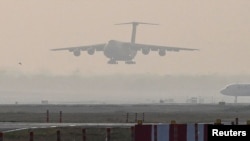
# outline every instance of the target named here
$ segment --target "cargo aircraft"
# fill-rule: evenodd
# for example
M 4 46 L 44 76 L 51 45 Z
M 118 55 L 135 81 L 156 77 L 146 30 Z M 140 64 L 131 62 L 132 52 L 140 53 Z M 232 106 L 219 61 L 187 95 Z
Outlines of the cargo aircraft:
M 131 42 L 124 42 L 116 40 L 111 40 L 107 42 L 109 43 L 104 43 L 89 45 L 80 46 L 63 48 L 59 48 L 51 49 L 53 51 L 58 51 L 67 50 L 70 52 L 74 52 L 72 53 L 76 56 L 80 56 L 81 55 L 81 51 L 87 51 L 88 55 L 92 55 L 97 51 L 103 51 L 104 55 L 108 58 L 111 59 L 106 63 L 111 64 L 118 64 L 118 61 L 123 61 L 127 64 L 135 64 L 135 63 L 134 59 L 138 51 L 141 51 L 143 55 L 148 55 L 150 51 L 156 51 L 158 52 L 160 56 L 165 56 L 167 50 L 168 51 L 172 51 L 177 52 L 182 50 L 187 51 L 192 51 L 197 50 L 199 49 L 194 49 L 184 48 L 165 46 L 155 45 L 143 44 L 135 43 L 136 35 L 136 29 L 139 24 L 152 25 L 158 25 L 158 24 L 139 22 L 127 22 L 129 23 L 125 23 L 115 24 L 118 25 L 131 24 L 132 26 L 132 31 Z

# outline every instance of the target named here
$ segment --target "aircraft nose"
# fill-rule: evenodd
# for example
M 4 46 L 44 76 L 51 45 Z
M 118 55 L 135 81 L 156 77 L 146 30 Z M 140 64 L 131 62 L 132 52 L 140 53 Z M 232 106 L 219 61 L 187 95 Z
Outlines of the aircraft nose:
M 220 92 L 220 93 L 225 94 L 225 89 L 222 89 Z

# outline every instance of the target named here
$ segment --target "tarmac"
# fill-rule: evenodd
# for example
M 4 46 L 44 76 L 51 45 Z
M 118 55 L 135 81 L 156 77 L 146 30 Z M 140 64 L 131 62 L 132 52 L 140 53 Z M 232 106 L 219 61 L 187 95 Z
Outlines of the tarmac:
M 142 105 L 0 105 L 0 132 L 10 132 L 20 130 L 40 128 L 70 127 L 83 127 L 87 128 L 96 127 L 104 128 L 111 127 L 122 127 L 127 128 L 135 125 L 136 123 L 134 119 L 134 113 L 139 113 L 140 115 L 145 112 L 145 116 L 146 124 L 168 123 L 172 120 L 176 120 L 178 124 L 179 123 L 195 123 L 192 121 L 196 121 L 199 123 L 214 123 L 217 119 L 221 119 L 224 124 L 231 124 L 232 122 L 236 123 L 236 118 L 239 118 L 239 124 L 246 124 L 246 121 L 250 119 L 250 111 L 249 104 L 228 104 L 224 105 L 212 104 L 146 104 Z M 46 114 L 46 109 L 50 110 L 51 114 L 54 114 L 54 117 L 58 118 L 58 111 L 63 110 L 63 118 L 64 122 L 60 123 L 55 121 L 51 122 L 45 122 Z M 130 122 L 126 122 L 126 113 L 130 113 Z M 42 117 L 44 121 L 36 121 L 37 119 L 41 120 Z M 31 119 L 36 116 L 38 116 L 38 118 Z M 82 122 L 83 118 L 86 122 Z M 22 120 L 23 117 L 26 121 Z
M 135 123 L 37 123 L 19 122 L 0 122 L 0 132 L 7 133 L 5 132 L 10 132 L 22 130 L 32 129 L 43 128 L 49 128 L 66 127 L 75 127 L 92 128 L 112 128 L 117 127 L 124 128 L 128 128 L 135 125 Z

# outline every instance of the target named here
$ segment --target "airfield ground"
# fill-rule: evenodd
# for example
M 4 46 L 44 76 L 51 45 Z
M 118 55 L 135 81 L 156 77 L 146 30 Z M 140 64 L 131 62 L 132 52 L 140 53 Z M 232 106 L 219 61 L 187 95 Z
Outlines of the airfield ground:
M 250 104 L 228 104 L 224 105 L 212 104 L 146 104 L 124 105 L 110 105 L 106 104 L 104 105 L 0 105 L 0 122 L 46 122 L 47 114 L 47 109 L 49 112 L 49 122 L 59 122 L 59 116 L 60 110 L 62 113 L 62 122 L 66 122 L 105 123 L 121 123 L 127 121 L 127 113 L 128 115 L 128 122 L 135 122 L 137 112 L 137 119 L 143 119 L 143 112 L 144 114 L 144 122 L 151 123 L 167 123 L 174 119 L 178 123 L 201 123 L 212 122 L 217 119 L 221 119 L 222 121 L 229 122 L 233 121 L 236 118 L 243 122 L 250 119 Z
M 49 112 L 49 122 L 59 122 L 60 112 L 62 110 L 62 122 L 77 123 L 126 123 L 127 117 L 127 112 L 129 116 L 127 121 L 130 123 L 134 123 L 136 118 L 134 113 L 137 113 L 137 119 L 143 119 L 143 112 L 144 114 L 144 123 L 170 123 L 171 120 L 175 120 L 178 123 L 209 123 L 213 122 L 217 119 L 221 119 L 224 122 L 230 123 L 238 118 L 241 123 L 245 124 L 250 118 L 250 105 L 246 104 L 228 104 L 224 105 L 212 104 L 149 104 L 127 105 L 110 105 L 104 104 L 106 105 L 0 105 L 0 122 L 46 122 L 47 114 L 47 109 Z M 29 129 L 12 132 L 4 133 L 4 141 L 10 141 L 29 140 L 29 132 L 34 131 L 34 141 L 41 141 L 45 140 L 50 141 L 56 140 L 57 132 L 59 129 L 61 132 L 61 136 L 62 140 L 82 140 L 82 127 L 55 127 L 57 128 L 41 129 Z M 131 140 L 131 133 L 130 128 L 119 128 L 112 128 L 111 135 L 112 140 L 123 141 Z M 86 132 L 87 140 L 94 140 L 98 141 L 105 140 L 106 134 L 106 129 L 102 128 L 88 128 Z

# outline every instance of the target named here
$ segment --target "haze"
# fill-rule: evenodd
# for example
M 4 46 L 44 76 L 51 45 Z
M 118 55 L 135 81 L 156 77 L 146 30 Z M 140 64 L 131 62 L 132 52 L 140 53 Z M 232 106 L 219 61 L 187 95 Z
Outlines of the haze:
M 100 76 L 110 75 L 114 78 L 125 75 L 139 76 L 145 76 L 146 80 L 152 80 L 146 75 L 159 76 L 225 76 L 227 80 L 221 84 L 211 88 L 215 95 L 219 95 L 218 89 L 228 82 L 241 81 L 247 82 L 250 74 L 250 64 L 249 60 L 250 44 L 249 40 L 250 34 L 250 20 L 249 16 L 250 8 L 250 1 L 246 0 L 234 1 L 236 0 L 210 0 L 204 1 L 194 0 L 190 1 L 176 0 L 107 0 L 104 2 L 97 0 L 56 0 L 52 1 L 46 0 L 40 1 L 26 0 L 22 1 L 14 0 L 4 0 L 0 2 L 0 20 L 1 24 L 0 29 L 0 67 L 2 80 L 0 84 L 1 90 L 6 91 L 20 91 L 28 89 L 36 91 L 45 92 L 42 88 L 35 89 L 28 81 L 26 77 L 31 78 L 38 82 L 36 75 L 43 75 L 52 77 L 57 76 L 65 77 L 74 75 L 81 76 L 92 76 L 93 84 L 100 80 Z M 161 24 L 158 26 L 152 26 L 140 25 L 138 28 L 136 42 L 140 43 L 171 46 L 190 48 L 196 48 L 201 51 L 189 52 L 167 52 L 166 56 L 160 57 L 157 52 L 152 52 L 148 55 L 144 55 L 139 52 L 135 59 L 137 65 L 127 65 L 120 61 L 118 65 L 111 65 L 107 64 L 108 58 L 105 57 L 101 51 L 91 56 L 84 51 L 80 57 L 73 56 L 73 54 L 66 51 L 58 52 L 53 52 L 49 49 L 102 43 L 106 43 L 108 40 L 113 39 L 124 41 L 130 41 L 131 33 L 131 26 L 116 26 L 113 24 L 130 21 L 148 22 Z M 55 100 L 56 94 L 52 97 L 38 97 L 31 100 L 25 100 L 13 93 L 14 100 L 9 100 L 7 95 L 3 95 L 4 98 L 11 103 L 15 101 L 39 101 L 42 99 Z M 240 76 L 246 76 L 246 78 L 228 80 L 229 76 Z M 88 100 L 101 100 L 108 91 L 100 97 L 97 94 L 95 98 Z M 25 81 L 21 81 L 13 78 L 25 75 Z M 49 83 L 52 78 L 45 77 L 44 83 Z M 160 95 L 155 99 L 169 98 Z M 53 85 L 63 85 L 57 80 Z M 72 92 L 76 88 L 72 86 L 69 88 Z M 6 80 L 11 80 L 11 84 L 7 85 Z M 73 78 L 68 81 L 76 84 Z M 133 80 L 129 79 L 121 83 L 126 83 Z M 72 97 L 72 100 L 78 100 L 78 97 Z M 120 79 L 111 83 L 119 83 Z M 102 81 L 104 83 L 110 82 L 110 80 Z M 28 84 L 24 86 L 19 84 L 21 83 Z M 117 91 L 112 91 L 113 94 L 106 96 L 111 96 Z M 179 87 L 177 83 L 173 88 Z M 113 90 L 111 86 L 106 89 Z M 193 95 L 201 95 L 198 92 Z M 82 95 L 81 99 L 88 95 Z M 15 88 L 21 86 L 20 90 Z M 209 82 L 208 86 L 214 82 Z M 151 95 L 147 99 L 152 99 Z M 18 64 L 20 61 L 22 65 Z

